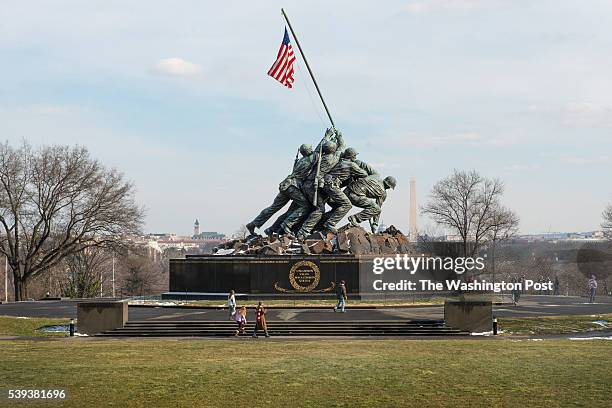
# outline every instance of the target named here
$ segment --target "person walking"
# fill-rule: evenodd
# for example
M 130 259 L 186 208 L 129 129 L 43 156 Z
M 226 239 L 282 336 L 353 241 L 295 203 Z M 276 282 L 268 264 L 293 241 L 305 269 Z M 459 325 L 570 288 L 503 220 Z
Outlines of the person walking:
M 234 290 L 230 290 L 228 297 L 228 299 L 229 319 L 232 320 L 236 313 L 236 303 L 235 294 Z
M 267 329 L 266 317 L 265 316 L 266 312 L 263 304 L 260 300 L 256 310 L 256 321 L 254 331 L 252 337 L 257 339 L 258 335 L 257 334 L 259 330 L 263 330 L 266 338 L 270 336 Z
M 589 303 L 594 303 L 596 294 L 597 286 L 598 286 L 595 275 L 592 275 L 588 282 L 588 286 L 590 294 L 589 301 Z
M 244 336 L 245 333 L 246 325 L 247 324 L 246 315 L 247 314 L 246 307 L 242 306 L 234 315 L 234 319 L 236 322 L 238 326 L 238 331 L 237 329 L 234 336 L 238 336 L 241 332 Z
M 345 282 L 344 280 L 341 280 L 336 289 L 337 303 L 337 304 L 334 308 L 334 312 L 341 311 L 343 314 L 345 311 L 345 306 L 347 298 L 347 293 L 346 289 Z
M 516 284 L 515 285 L 512 291 L 512 300 L 515 307 L 518 303 L 523 289 L 523 280 L 522 275 L 520 278 L 516 279 L 517 278 L 512 278 L 512 283 Z
M 555 276 L 554 284 L 554 288 L 553 295 L 557 296 L 560 295 L 560 284 L 559 280 L 557 276 Z

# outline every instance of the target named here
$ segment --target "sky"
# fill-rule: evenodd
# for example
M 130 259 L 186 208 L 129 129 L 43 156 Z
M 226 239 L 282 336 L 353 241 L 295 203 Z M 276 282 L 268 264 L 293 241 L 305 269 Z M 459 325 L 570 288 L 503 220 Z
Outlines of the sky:
M 279 8 L 285 7 L 335 120 L 347 143 L 359 150 L 360 158 L 398 180 L 398 187 L 390 192 L 382 212 L 383 223 L 408 230 L 409 177 L 416 177 L 418 205 L 424 205 L 433 185 L 456 169 L 475 169 L 484 176 L 505 181 L 504 204 L 519 214 L 521 233 L 598 230 L 603 209 L 612 197 L 612 1 L 470 0 L 354 1 L 241 1 L 65 1 L 4 0 L 0 14 L 0 138 L 16 145 L 25 139 L 36 146 L 47 144 L 81 144 L 106 166 L 117 168 L 136 184 L 138 202 L 147 207 L 146 231 L 189 234 L 197 217 L 203 230 L 231 233 L 250 220 L 276 196 L 278 184 L 290 171 L 296 149 L 302 142 L 316 145 L 329 125 L 302 60 L 298 59 L 295 87 L 289 90 L 266 75 L 280 44 L 285 26 Z M 419 214 L 419 228 L 428 229 L 432 222 Z

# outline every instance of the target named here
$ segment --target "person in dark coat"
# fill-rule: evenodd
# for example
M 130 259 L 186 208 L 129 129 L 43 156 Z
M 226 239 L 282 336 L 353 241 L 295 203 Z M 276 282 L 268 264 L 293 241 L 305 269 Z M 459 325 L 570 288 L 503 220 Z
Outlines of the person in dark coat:
M 556 275 L 554 282 L 554 283 L 553 295 L 557 295 L 556 296 L 560 295 L 560 283 L 558 278 Z
M 257 338 L 257 334 L 259 330 L 263 330 L 266 337 L 270 337 L 269 332 L 268 334 L 266 319 L 265 315 L 266 313 L 265 308 L 262 302 L 260 301 L 257 307 L 256 312 L 256 321 L 254 331 L 252 337 Z
M 336 294 L 338 302 L 334 309 L 334 312 L 341 311 L 343 314 L 345 311 L 345 306 L 347 298 L 347 293 L 345 284 L 344 280 L 341 280 L 336 289 Z
M 598 286 L 595 275 L 592 275 L 588 282 L 589 296 L 589 303 L 594 303 L 597 289 Z

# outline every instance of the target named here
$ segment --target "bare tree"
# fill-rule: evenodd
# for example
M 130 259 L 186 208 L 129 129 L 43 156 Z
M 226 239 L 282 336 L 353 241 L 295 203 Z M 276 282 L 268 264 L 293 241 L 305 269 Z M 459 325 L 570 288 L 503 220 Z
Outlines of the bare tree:
M 435 224 L 427 224 L 419 228 L 417 235 L 417 242 L 428 242 L 440 240 L 445 234 L 443 229 L 439 225 Z
M 239 228 L 232 236 L 233 239 L 242 239 L 246 238 L 249 234 L 249 232 L 245 225 L 244 224 L 239 227 Z
M 486 238 L 488 242 L 496 243 L 507 240 L 515 236 L 518 232 L 519 218 L 516 213 L 509 209 L 498 204 L 491 209 L 490 224 L 490 228 L 486 235 Z
M 463 243 L 463 256 L 474 256 L 483 243 L 503 237 L 516 231 L 518 224 L 518 217 L 511 211 L 501 206 L 499 201 L 503 193 L 503 184 L 500 180 L 484 178 L 475 171 L 463 171 L 455 170 L 453 174 L 435 184 L 431 193 L 429 202 L 422 209 L 422 213 L 429 215 L 433 221 L 457 234 Z
M 109 270 L 112 254 L 101 248 L 94 247 L 81 251 L 66 256 L 63 262 L 66 268 L 64 278 L 62 281 L 63 287 L 63 294 L 72 298 L 82 298 L 95 297 L 100 295 L 102 286 L 106 279 L 105 272 Z
M 498 244 L 515 236 L 518 231 L 519 218 L 513 211 L 500 205 L 496 205 L 492 210 L 491 217 L 490 216 L 491 227 L 486 236 L 486 244 L 490 251 L 490 271 L 493 281 L 495 281 L 496 263 L 496 252 Z
M 606 237 L 612 239 L 612 204 L 611 204 L 607 206 L 602 215 L 603 217 L 602 228 Z
M 25 141 L 19 148 L 13 148 L 8 143 L 0 144 L 0 232 L 0 252 L 7 256 L 14 276 L 15 300 L 27 299 L 27 284 L 30 279 L 51 269 L 67 256 L 92 247 L 101 247 L 118 244 L 124 235 L 137 233 L 142 223 L 143 211 L 134 201 L 134 188 L 132 183 L 125 181 L 122 174 L 113 169 L 106 169 L 96 160 L 91 158 L 85 147 L 47 146 L 34 150 Z
M 128 295 L 137 296 L 141 296 L 156 293 L 167 289 L 164 278 L 165 270 L 162 263 L 154 261 L 141 251 L 134 251 L 130 250 L 121 261 L 123 271 L 121 274 L 121 284 L 122 292 Z

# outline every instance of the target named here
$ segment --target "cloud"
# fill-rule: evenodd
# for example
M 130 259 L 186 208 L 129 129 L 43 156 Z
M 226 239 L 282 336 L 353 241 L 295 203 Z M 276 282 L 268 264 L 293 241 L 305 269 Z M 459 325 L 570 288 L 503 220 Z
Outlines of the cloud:
M 610 157 L 605 155 L 594 156 L 588 157 L 569 154 L 555 153 L 546 153 L 542 156 L 548 157 L 563 164 L 575 166 L 586 166 L 607 164 L 610 163 Z
M 159 61 L 154 68 L 153 72 L 160 75 L 190 77 L 199 75 L 202 71 L 201 66 L 177 57 L 173 57 L 171 58 L 166 58 Z
M 482 144 L 484 138 L 480 134 L 473 132 L 464 132 L 462 133 L 457 133 L 446 135 L 414 135 L 399 137 L 391 137 L 393 144 L 398 144 L 402 146 L 406 145 L 409 146 L 431 147 L 450 146 L 465 145 L 472 146 Z
M 34 104 L 30 104 L 32 105 L 17 106 L 16 109 L 21 112 L 27 114 L 51 116 L 58 115 L 64 115 L 76 112 L 77 108 L 73 106 L 63 105 Z
M 587 157 L 573 156 L 569 155 L 560 158 L 562 162 L 567 164 L 574 165 L 583 166 L 605 164 L 609 163 L 610 159 L 606 156 L 591 157 Z
M 421 14 L 432 13 L 442 11 L 462 11 L 495 7 L 504 3 L 504 1 L 498 0 L 423 0 L 412 2 L 406 6 L 405 10 L 412 14 Z
M 514 164 L 506 167 L 505 166 L 505 170 L 513 172 L 527 172 L 534 171 L 540 169 L 540 165 L 536 164 Z
M 532 105 L 528 107 L 528 112 L 537 115 L 554 118 L 564 126 L 573 127 L 612 127 L 612 105 L 588 102 L 571 102 L 564 105 Z

